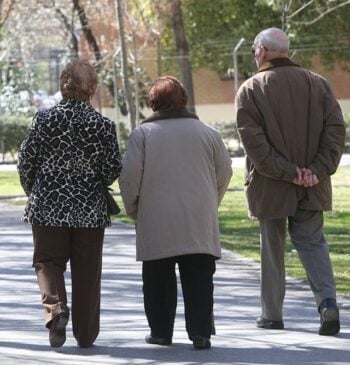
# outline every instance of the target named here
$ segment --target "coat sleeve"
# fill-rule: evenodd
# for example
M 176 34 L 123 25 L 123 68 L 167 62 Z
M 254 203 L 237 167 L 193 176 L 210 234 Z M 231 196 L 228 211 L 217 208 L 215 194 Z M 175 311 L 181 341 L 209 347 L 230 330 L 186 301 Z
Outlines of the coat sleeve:
M 119 185 L 121 194 L 127 215 L 136 220 L 137 219 L 138 205 L 138 201 L 142 182 L 144 165 L 144 139 L 143 134 L 140 128 L 136 128 L 130 135 L 128 140 L 127 151 L 122 162 L 122 171 L 119 180 Z
M 108 186 L 112 184 L 119 176 L 121 171 L 121 157 L 117 137 L 115 125 L 113 122 L 109 121 L 107 125 L 108 127 L 106 132 L 106 136 L 104 140 L 104 157 L 101 170 L 102 174 L 102 178 L 105 185 Z
M 323 129 L 320 138 L 318 150 L 309 168 L 317 175 L 319 179 L 326 175 L 332 175 L 336 170 L 343 152 L 345 143 L 345 137 L 346 133 L 344 120 L 341 109 L 336 99 L 327 82 L 324 80 L 326 91 L 324 97 L 324 116 Z
M 287 160 L 284 156 L 279 153 L 274 148 L 269 142 L 262 126 L 259 122 L 261 115 L 253 99 L 252 90 L 242 86 L 238 92 L 236 99 L 236 121 L 238 132 L 246 153 L 256 169 L 260 174 L 273 179 L 282 180 L 292 182 L 295 177 L 297 165 Z
M 40 147 L 40 140 L 39 123 L 40 115 L 38 112 L 33 119 L 32 124 L 23 141 L 20 147 L 18 155 L 18 163 L 17 167 L 21 184 L 24 191 L 27 196 L 30 195 L 34 184 L 38 168 L 38 158 Z
M 214 155 L 215 163 L 215 168 L 217 184 L 218 196 L 218 204 L 220 204 L 228 187 L 232 174 L 232 161 L 230 156 L 224 144 L 220 135 L 218 135 L 216 140 L 215 149 L 215 157 Z

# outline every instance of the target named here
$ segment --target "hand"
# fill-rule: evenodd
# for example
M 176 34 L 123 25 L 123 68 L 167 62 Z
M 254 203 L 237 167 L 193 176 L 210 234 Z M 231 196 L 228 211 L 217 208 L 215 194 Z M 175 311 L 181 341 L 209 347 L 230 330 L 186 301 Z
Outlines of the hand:
M 304 182 L 303 177 L 303 172 L 301 168 L 297 167 L 296 172 L 296 176 L 293 181 L 294 184 L 301 186 L 303 186 Z
M 296 172 L 296 177 L 294 178 L 293 183 L 299 186 L 307 187 L 311 187 L 317 185 L 319 182 L 318 178 L 310 169 L 306 168 L 301 168 L 297 167 Z
M 311 187 L 318 184 L 319 182 L 318 178 L 310 169 L 304 168 L 302 169 L 303 181 L 304 182 L 303 185 L 305 187 Z

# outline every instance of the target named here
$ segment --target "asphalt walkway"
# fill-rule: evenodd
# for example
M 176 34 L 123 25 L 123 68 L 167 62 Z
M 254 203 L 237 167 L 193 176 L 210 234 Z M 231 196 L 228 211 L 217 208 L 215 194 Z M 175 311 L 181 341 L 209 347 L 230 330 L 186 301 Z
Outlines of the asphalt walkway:
M 342 330 L 337 337 L 324 337 L 317 334 L 319 318 L 312 295 L 306 286 L 288 279 L 284 318 L 286 330 L 263 330 L 255 327 L 255 319 L 259 312 L 259 266 L 255 263 L 224 250 L 222 261 L 218 261 L 215 279 L 215 318 L 217 335 L 212 337 L 212 349 L 202 351 L 194 350 L 185 333 L 182 298 L 179 298 L 173 345 L 167 348 L 144 343 L 144 336 L 149 332 L 143 309 L 141 275 L 141 264 L 135 261 L 135 234 L 132 226 L 115 223 L 107 229 L 104 250 L 102 289 L 101 330 L 94 347 L 87 349 L 78 348 L 72 334 L 70 323 L 67 328 L 67 342 L 61 349 L 51 349 L 48 344 L 48 333 L 43 324 L 43 312 L 34 270 L 31 266 L 32 252 L 31 227 L 20 222 L 22 207 L 0 205 L 0 364 L 51 365 L 65 365 L 153 364 L 231 364 L 244 365 L 253 364 L 324 365 L 328 364 L 339 365 L 350 364 L 350 301 L 340 297 Z M 69 288 L 69 273 L 67 273 L 67 283 Z

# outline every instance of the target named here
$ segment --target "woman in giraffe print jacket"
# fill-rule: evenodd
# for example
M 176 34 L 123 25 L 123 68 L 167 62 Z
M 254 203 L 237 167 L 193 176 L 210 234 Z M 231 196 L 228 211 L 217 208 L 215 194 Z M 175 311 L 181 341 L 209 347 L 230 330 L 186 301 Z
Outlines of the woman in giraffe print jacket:
M 99 329 L 101 265 L 104 228 L 111 224 L 106 205 L 105 188 L 118 178 L 121 168 L 121 158 L 114 123 L 97 112 L 89 102 L 95 92 L 97 84 L 96 72 L 89 63 L 81 61 L 73 61 L 66 66 L 61 75 L 60 83 L 63 100 L 51 109 L 38 112 L 34 118 L 32 126 L 20 147 L 18 169 L 21 183 L 28 199 L 23 220 L 32 224 L 34 247 L 33 265 L 36 271 L 44 308 L 46 327 L 50 329 L 49 338 L 51 347 L 59 347 L 64 344 L 66 337 L 65 329 L 69 316 L 64 278 L 67 263 L 70 259 L 72 279 L 72 315 L 73 333 L 80 347 L 90 347 L 98 335 Z

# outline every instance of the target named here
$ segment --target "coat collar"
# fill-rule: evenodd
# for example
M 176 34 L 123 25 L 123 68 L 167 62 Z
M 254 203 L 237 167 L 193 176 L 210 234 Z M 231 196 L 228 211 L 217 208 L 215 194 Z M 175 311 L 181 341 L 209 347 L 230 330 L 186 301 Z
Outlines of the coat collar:
M 262 64 L 259 68 L 257 72 L 260 72 L 268 70 L 274 68 L 278 67 L 291 66 L 300 67 L 300 66 L 291 61 L 289 58 L 274 58 L 276 59 L 272 59 Z
M 190 112 L 185 108 L 177 108 L 179 109 L 165 110 L 159 110 L 155 112 L 149 117 L 143 120 L 141 123 L 142 124 L 159 120 L 170 119 L 186 118 L 190 118 L 199 119 L 199 117 L 195 114 Z
M 62 99 L 59 103 L 60 106 L 65 107 L 74 107 L 79 106 L 83 108 L 87 107 L 91 107 L 91 105 L 89 102 L 80 100 L 70 99 Z

